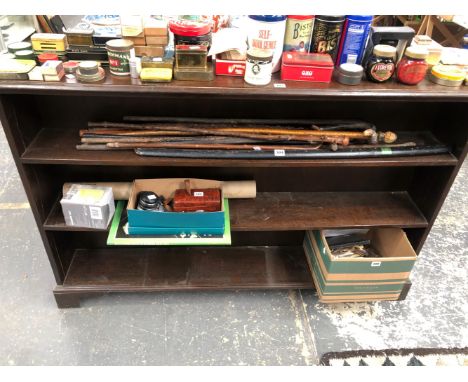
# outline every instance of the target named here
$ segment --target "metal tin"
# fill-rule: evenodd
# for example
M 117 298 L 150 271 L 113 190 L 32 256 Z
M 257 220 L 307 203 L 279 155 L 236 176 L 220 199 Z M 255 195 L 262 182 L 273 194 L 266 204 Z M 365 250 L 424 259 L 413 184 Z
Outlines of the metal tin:
M 437 65 L 432 68 L 429 77 L 431 81 L 437 84 L 445 86 L 451 86 L 455 87 L 461 85 L 465 79 L 466 73 L 457 67 L 449 65 Z
M 16 59 L 21 59 L 34 60 L 35 58 L 34 52 L 31 50 L 19 50 L 14 53 Z
M 283 51 L 291 51 L 308 52 L 310 47 L 310 43 L 314 22 L 315 16 L 311 15 L 307 16 L 301 15 L 291 15 L 287 17 L 286 26 L 286 30 L 284 40 Z
M 8 52 L 13 53 L 17 52 L 15 51 L 27 50 L 31 50 L 32 48 L 32 47 L 31 43 L 23 41 L 21 42 L 17 42 L 9 44 L 8 43 L 7 49 L 8 47 Z
M 352 16 L 346 16 L 346 19 L 341 39 L 337 62 L 338 63 L 351 63 L 360 65 L 362 61 L 373 18 L 371 15 L 354 15 Z
M 76 73 L 77 68 L 79 67 L 79 63 L 75 61 L 68 61 L 63 63 L 63 67 L 66 74 L 72 74 Z
M 357 64 L 349 63 L 342 63 L 338 69 L 336 78 L 339 83 L 346 85 L 357 85 L 361 83 L 362 78 L 364 70 L 362 66 Z
M 273 55 L 271 51 L 263 49 L 257 49 L 249 49 L 247 52 L 246 66 L 244 78 L 245 82 L 254 85 L 267 85 L 271 80 Z
M 282 59 L 281 79 L 284 80 L 318 82 L 330 83 L 334 66 L 330 55 L 328 54 L 311 53 L 291 52 L 284 52 Z
M 287 15 L 248 15 L 248 30 L 247 34 L 248 38 L 248 44 L 249 48 L 253 48 L 271 51 L 273 57 L 272 60 L 272 72 L 277 72 L 280 68 L 286 24 Z
M 206 69 L 207 65 L 207 47 L 199 45 L 177 45 L 175 48 L 175 53 L 176 61 L 175 66 L 178 68 L 198 69 L 202 70 Z
M 76 77 L 78 81 L 83 82 L 95 82 L 103 80 L 105 77 L 105 72 L 103 68 L 99 67 L 98 68 L 96 73 L 94 74 L 85 74 L 81 73 L 80 68 L 81 68 L 81 64 L 80 62 L 80 66 L 76 71 Z
M 83 61 L 79 63 L 78 69 L 82 75 L 94 75 L 98 74 L 99 65 L 98 62 L 94 61 Z
M 211 33 L 212 26 L 210 22 L 206 21 L 196 20 L 175 20 L 169 22 L 169 28 L 174 35 L 174 45 L 202 45 L 210 47 L 212 38 Z
M 44 62 L 52 60 L 54 61 L 59 59 L 58 55 L 53 53 L 41 53 L 43 54 L 39 54 L 37 58 L 40 63 L 44 63 Z
M 315 53 L 326 53 L 330 54 L 334 62 L 336 61 L 340 40 L 342 30 L 345 19 L 345 16 L 332 16 L 318 15 L 315 19 L 310 48 L 310 52 Z
M 106 48 L 108 53 L 110 73 L 114 75 L 125 76 L 130 75 L 130 58 L 135 57 L 134 45 L 132 41 L 124 39 L 116 39 L 110 40 L 106 43 Z
M 93 39 L 94 29 L 80 29 L 71 29 L 63 30 L 67 38 L 68 45 L 73 46 L 77 46 L 88 47 L 93 46 Z

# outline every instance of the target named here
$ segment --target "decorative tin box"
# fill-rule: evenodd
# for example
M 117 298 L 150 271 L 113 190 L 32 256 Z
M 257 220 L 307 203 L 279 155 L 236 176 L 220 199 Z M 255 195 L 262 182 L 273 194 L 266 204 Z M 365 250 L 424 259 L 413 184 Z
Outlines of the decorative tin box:
M 310 53 L 292 52 L 284 52 L 282 58 L 281 79 L 284 80 L 300 81 L 319 82 L 329 83 L 331 80 L 334 67 L 333 60 L 329 54 Z

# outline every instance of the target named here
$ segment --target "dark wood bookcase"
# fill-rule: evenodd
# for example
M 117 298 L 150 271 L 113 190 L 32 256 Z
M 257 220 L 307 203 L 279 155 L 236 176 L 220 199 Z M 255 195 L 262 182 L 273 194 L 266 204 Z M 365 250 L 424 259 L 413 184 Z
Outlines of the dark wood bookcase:
M 218 77 L 210 83 L 178 82 L 142 86 L 138 80 L 108 76 L 102 84 L 49 83 L 20 81 L 0 81 L 0 117 L 57 282 L 54 294 L 59 307 L 76 307 L 84 297 L 114 292 L 145 292 L 182 290 L 229 289 L 314 288 L 302 247 L 304 231 L 309 229 L 363 227 L 402 227 L 414 248 L 419 253 L 467 152 L 468 108 L 468 87 L 449 88 L 425 82 L 413 87 L 393 83 L 379 84 L 364 83 L 356 88 L 335 84 L 314 84 L 286 82 L 286 88 L 276 88 L 277 79 L 265 87 L 251 87 L 238 78 Z M 380 130 L 409 131 L 430 131 L 441 141 L 450 146 L 452 153 L 425 156 L 348 159 L 201 160 L 140 157 L 130 151 L 77 151 L 74 146 L 79 142 L 78 130 L 85 127 L 88 121 L 119 121 L 126 115 L 199 117 L 209 118 L 362 119 L 376 124 Z M 59 204 L 63 183 L 86 181 L 131 181 L 136 178 L 187 177 L 226 180 L 257 180 L 257 199 L 231 200 L 232 247 L 132 247 L 106 246 L 107 231 L 66 227 Z

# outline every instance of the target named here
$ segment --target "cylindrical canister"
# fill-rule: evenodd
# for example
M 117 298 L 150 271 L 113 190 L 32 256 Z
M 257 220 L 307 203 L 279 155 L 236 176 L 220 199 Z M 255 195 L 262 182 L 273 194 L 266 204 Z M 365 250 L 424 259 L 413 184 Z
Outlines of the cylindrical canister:
M 310 48 L 310 52 L 315 53 L 326 53 L 330 54 L 333 60 L 336 61 L 340 40 L 342 30 L 345 19 L 345 16 L 337 16 L 317 15 L 315 19 L 311 42 Z
M 35 58 L 34 51 L 30 50 L 19 50 L 14 53 L 16 59 L 21 59 L 34 60 Z
M 106 46 L 108 54 L 109 60 L 109 65 L 110 73 L 114 75 L 126 76 L 130 74 L 130 63 L 129 65 L 130 58 L 135 57 L 134 45 L 131 40 L 119 39 L 115 39 L 107 41 Z
M 284 42 L 283 51 L 291 51 L 308 52 L 310 47 L 310 42 L 313 28 L 314 20 L 315 16 L 309 15 L 288 15 L 286 23 L 286 29 L 284 38 Z
M 8 52 L 13 54 L 17 51 L 26 50 L 31 50 L 32 48 L 32 46 L 30 42 L 22 41 L 21 42 L 17 42 L 8 44 Z
M 366 45 L 372 22 L 373 16 L 371 15 L 353 15 L 351 16 L 346 16 L 346 20 L 344 26 L 339 49 L 337 62 L 338 64 L 347 63 L 351 63 L 360 65 L 362 61 Z
M 272 53 L 270 50 L 253 48 L 247 51 L 246 66 L 245 72 L 244 79 L 247 83 L 254 85 L 266 85 L 271 82 L 272 66 Z
M 248 15 L 248 42 L 249 48 L 265 49 L 271 51 L 273 56 L 273 67 L 272 71 L 275 72 L 280 69 L 286 23 L 287 15 Z

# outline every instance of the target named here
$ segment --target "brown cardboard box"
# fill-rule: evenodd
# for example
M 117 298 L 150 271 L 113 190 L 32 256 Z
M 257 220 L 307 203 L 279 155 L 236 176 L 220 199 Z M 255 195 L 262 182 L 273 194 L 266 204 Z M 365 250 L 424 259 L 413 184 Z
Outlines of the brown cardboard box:
M 165 53 L 165 47 L 163 46 L 135 46 L 135 54 L 136 56 L 140 56 L 163 57 Z
M 144 25 L 144 32 L 146 36 L 167 36 L 168 31 L 167 24 L 165 21 L 161 20 L 156 20 L 152 18 L 149 18 L 145 20 Z
M 153 46 L 154 45 L 167 45 L 169 41 L 167 34 L 166 36 L 147 36 L 146 39 L 146 44 L 149 45 Z
M 145 36 L 141 37 L 125 37 L 124 39 L 132 41 L 135 44 L 133 45 L 137 45 L 141 46 L 146 45 L 146 40 Z

